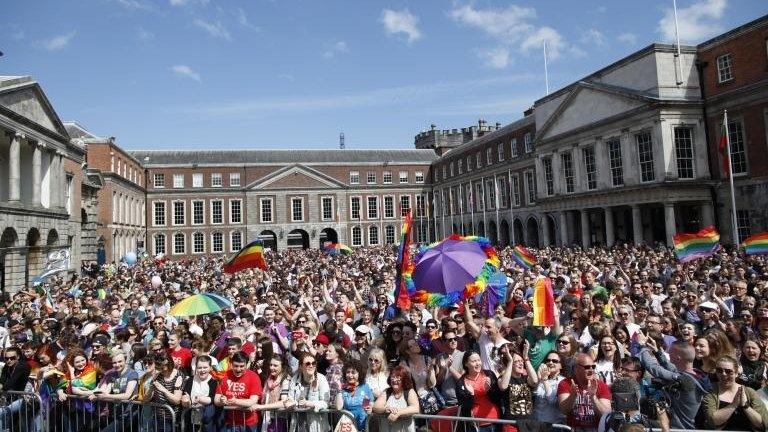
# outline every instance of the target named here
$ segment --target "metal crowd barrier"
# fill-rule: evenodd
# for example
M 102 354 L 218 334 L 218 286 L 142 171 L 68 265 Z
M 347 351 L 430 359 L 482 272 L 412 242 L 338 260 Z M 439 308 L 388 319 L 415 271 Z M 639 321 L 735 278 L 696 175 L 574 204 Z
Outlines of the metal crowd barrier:
M 479 424 L 489 424 L 501 426 L 506 425 L 515 425 L 519 422 L 515 420 L 478 418 L 472 417 L 465 417 L 454 415 L 439 415 L 415 414 L 409 417 L 415 421 L 423 420 L 427 427 L 432 432 L 446 432 L 469 431 L 475 431 L 479 429 Z M 378 426 L 377 422 L 387 421 L 387 415 L 373 413 L 368 418 L 367 427 L 367 431 L 378 430 Z M 550 430 L 563 431 L 570 431 L 573 429 L 567 425 L 557 424 L 550 424 Z M 472 428 L 463 428 L 459 429 L 459 424 L 472 425 Z
M 67 395 L 66 400 L 61 401 L 54 395 L 48 403 L 43 405 L 41 427 L 31 432 L 175 432 L 177 424 L 177 410 L 169 405 L 129 400 L 123 401 L 90 400 L 86 397 L 73 395 Z
M 34 393 L 14 391 L 4 391 L 0 396 L 0 432 L 4 432 L 8 430 L 15 432 L 40 432 L 40 420 L 42 413 L 41 407 L 43 406 L 41 398 L 38 394 Z
M 212 404 L 202 407 L 190 407 L 182 410 L 179 417 L 182 432 L 222 432 L 229 422 L 238 425 L 244 424 L 246 419 L 253 411 L 227 407 L 222 408 Z M 283 409 L 275 409 L 263 410 L 259 409 L 259 422 L 254 429 L 263 432 L 271 431 L 284 432 L 291 430 L 291 423 L 295 421 L 307 421 L 307 416 L 318 416 L 323 417 L 321 421 L 324 431 L 333 431 L 341 417 L 347 417 L 354 422 L 354 416 L 350 411 L 330 409 L 317 411 L 311 410 Z

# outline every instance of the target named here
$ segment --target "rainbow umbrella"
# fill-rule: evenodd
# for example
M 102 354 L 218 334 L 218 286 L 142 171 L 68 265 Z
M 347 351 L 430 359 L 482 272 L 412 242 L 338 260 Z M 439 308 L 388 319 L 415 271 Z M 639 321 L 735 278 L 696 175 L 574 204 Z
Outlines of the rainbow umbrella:
M 343 244 L 339 243 L 332 243 L 325 247 L 324 251 L 330 255 L 335 255 L 340 254 L 347 255 L 351 255 L 355 252 L 351 248 Z
M 231 308 L 233 303 L 220 295 L 211 293 L 203 293 L 194 295 L 182 300 L 174 305 L 168 313 L 173 316 L 189 316 L 202 315 L 217 312 L 223 309 Z

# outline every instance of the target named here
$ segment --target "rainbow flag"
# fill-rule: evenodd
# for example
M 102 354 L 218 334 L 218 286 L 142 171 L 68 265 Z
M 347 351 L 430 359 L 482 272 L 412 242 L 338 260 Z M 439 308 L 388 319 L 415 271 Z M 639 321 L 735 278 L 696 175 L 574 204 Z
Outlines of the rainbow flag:
M 250 268 L 259 268 L 263 270 L 267 270 L 267 266 L 263 256 L 263 245 L 261 240 L 255 240 L 244 247 L 226 263 L 223 266 L 223 270 L 227 273 L 235 273 L 242 270 Z
M 72 378 L 68 373 L 64 381 L 68 388 L 75 387 L 87 390 L 92 390 L 96 388 L 97 384 L 97 372 L 92 363 L 88 362 L 83 370 Z
M 677 233 L 673 238 L 675 254 L 680 262 L 685 263 L 700 258 L 709 257 L 721 249 L 719 242 L 720 236 L 715 227 L 710 225 L 696 233 Z
M 534 255 L 522 246 L 518 245 L 513 249 L 512 254 L 512 258 L 521 266 L 527 269 L 531 268 L 537 264 L 537 260 Z
M 551 280 L 547 277 L 541 277 L 534 283 L 533 308 L 533 326 L 554 326 L 555 322 L 555 303 Z
M 413 269 L 413 263 L 409 251 L 411 235 L 412 219 L 412 214 L 409 208 L 406 214 L 402 226 L 402 233 L 398 253 L 396 281 L 395 292 L 394 291 L 395 304 L 399 309 L 404 310 L 410 309 L 411 304 L 408 286 Z
M 746 255 L 751 255 L 768 254 L 768 232 L 764 233 L 758 234 L 751 236 L 744 240 L 742 244 L 745 248 Z

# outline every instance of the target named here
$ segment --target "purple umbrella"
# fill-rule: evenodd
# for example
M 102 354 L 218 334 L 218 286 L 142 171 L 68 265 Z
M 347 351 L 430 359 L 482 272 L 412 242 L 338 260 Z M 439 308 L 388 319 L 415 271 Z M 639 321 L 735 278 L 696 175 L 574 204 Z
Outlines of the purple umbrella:
M 487 258 L 486 254 L 477 242 L 448 239 L 424 252 L 416 264 L 412 276 L 416 290 L 424 290 L 431 293 L 446 294 L 463 291 L 466 284 L 474 282 L 484 265 Z

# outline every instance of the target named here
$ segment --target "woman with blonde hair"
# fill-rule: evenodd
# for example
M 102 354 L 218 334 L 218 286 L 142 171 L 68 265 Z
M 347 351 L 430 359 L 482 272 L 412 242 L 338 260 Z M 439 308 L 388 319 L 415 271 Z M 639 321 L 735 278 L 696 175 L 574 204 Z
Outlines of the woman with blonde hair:
M 367 371 L 365 381 L 373 392 L 376 399 L 389 387 L 387 383 L 389 372 L 385 352 L 379 348 L 374 348 L 369 352 Z

